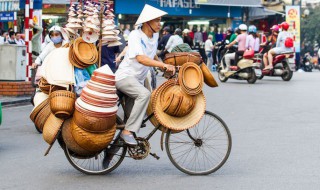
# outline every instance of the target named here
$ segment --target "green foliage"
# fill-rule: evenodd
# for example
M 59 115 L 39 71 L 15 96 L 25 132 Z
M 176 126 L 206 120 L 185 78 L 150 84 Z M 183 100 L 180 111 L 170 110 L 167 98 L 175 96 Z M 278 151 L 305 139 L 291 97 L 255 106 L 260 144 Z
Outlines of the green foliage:
M 301 19 L 301 42 L 305 44 L 305 50 L 313 50 L 313 48 L 316 42 L 319 44 L 320 44 L 320 7 L 316 7 L 315 9 L 308 9 L 310 10 L 310 14 L 309 15 L 302 18 Z

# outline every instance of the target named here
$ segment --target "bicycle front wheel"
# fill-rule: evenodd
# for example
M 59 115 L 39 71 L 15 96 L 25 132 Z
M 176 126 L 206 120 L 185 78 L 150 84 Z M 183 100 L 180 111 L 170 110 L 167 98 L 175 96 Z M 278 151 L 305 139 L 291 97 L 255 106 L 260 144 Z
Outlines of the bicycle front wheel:
M 223 166 L 230 154 L 232 143 L 230 131 L 223 120 L 215 114 L 208 111 L 206 111 L 200 122 L 195 127 L 183 131 L 179 133 L 174 133 L 170 130 L 166 135 L 166 139 L 165 143 L 167 154 L 170 160 L 176 168 L 185 173 L 191 175 L 205 175 L 213 173 Z

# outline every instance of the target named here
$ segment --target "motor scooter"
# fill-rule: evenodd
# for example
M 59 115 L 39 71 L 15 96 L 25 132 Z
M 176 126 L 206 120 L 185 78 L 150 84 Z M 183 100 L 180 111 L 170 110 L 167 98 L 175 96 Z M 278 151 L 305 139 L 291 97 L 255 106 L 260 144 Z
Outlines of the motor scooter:
M 265 76 L 271 76 L 280 77 L 285 81 L 290 81 L 293 75 L 293 72 L 291 68 L 290 67 L 290 63 L 294 62 L 294 56 L 293 52 L 285 52 L 281 54 L 279 54 L 273 57 L 273 59 L 272 63 L 273 67 L 272 69 L 264 70 L 263 70 L 265 66 L 263 62 L 263 58 L 264 48 L 262 48 L 259 53 L 255 54 L 253 60 L 256 65 L 260 65 L 260 67 L 262 70 L 262 75 L 257 79 L 261 79 Z
M 231 52 L 235 52 L 237 48 L 235 47 L 230 47 L 225 53 L 219 63 L 218 68 L 218 77 L 221 82 L 225 82 L 230 78 L 240 80 L 248 80 L 246 81 L 250 84 L 254 84 L 256 82 L 257 78 L 261 76 L 262 72 L 260 68 L 260 64 L 258 63 L 254 63 L 254 59 L 253 61 L 254 56 L 250 57 L 242 58 L 244 57 L 239 57 L 239 59 L 238 63 L 231 63 L 230 70 L 226 71 L 225 56 L 227 54 Z
M 312 58 L 310 54 L 308 53 L 306 53 L 303 58 L 303 66 L 302 66 L 304 71 L 307 72 L 312 72 L 314 66 L 312 62 Z

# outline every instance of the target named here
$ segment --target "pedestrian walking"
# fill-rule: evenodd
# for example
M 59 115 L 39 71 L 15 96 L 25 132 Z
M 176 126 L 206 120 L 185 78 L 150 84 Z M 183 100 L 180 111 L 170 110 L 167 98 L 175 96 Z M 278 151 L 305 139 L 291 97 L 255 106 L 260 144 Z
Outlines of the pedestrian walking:
M 190 30 L 188 29 L 184 29 L 183 32 L 183 42 L 188 44 L 192 49 L 194 45 L 193 43 L 193 40 L 190 36 L 189 34 Z
M 207 58 L 207 65 L 210 70 L 212 70 L 213 61 L 212 52 L 214 47 L 212 42 L 213 36 L 211 35 L 209 35 L 207 40 L 205 42 L 205 50 Z

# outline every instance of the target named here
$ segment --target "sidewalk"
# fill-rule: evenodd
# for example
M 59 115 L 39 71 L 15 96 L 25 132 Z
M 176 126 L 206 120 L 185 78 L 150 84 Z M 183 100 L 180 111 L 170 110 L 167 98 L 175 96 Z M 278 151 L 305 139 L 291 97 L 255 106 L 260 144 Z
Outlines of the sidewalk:
M 0 94 L 0 101 L 4 107 L 11 106 L 19 105 L 24 104 L 29 104 L 30 102 L 30 100 L 31 96 L 21 96 L 17 97 L 7 96 L 1 96 Z

